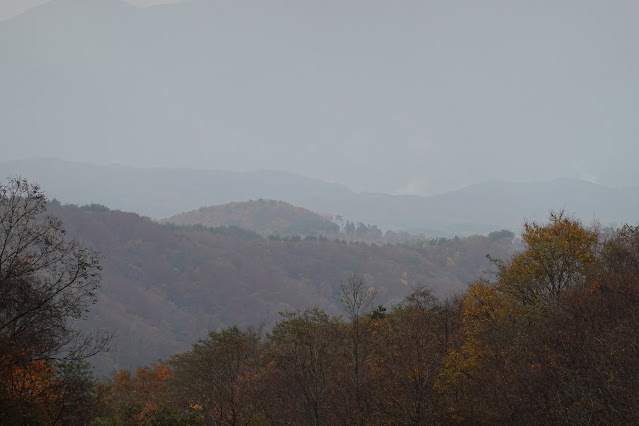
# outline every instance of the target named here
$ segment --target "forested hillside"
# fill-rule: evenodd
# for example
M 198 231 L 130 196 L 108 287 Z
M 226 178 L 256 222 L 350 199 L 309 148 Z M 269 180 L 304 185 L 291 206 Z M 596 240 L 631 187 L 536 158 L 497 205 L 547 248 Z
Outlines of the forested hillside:
M 561 212 L 551 213 L 548 223 L 527 222 L 516 252 L 511 231 L 464 238 L 415 241 L 414 246 L 372 245 L 319 238 L 265 239 L 242 228 L 168 227 L 131 213 L 112 211 L 101 205 L 74 206 L 49 203 L 37 186 L 16 178 L 0 188 L 0 330 L 0 424 L 273 424 L 632 424 L 639 421 L 639 341 L 639 228 L 630 226 L 603 231 L 585 226 Z M 96 380 L 86 361 L 97 360 L 98 372 L 111 367 L 111 376 Z M 475 279 L 487 266 L 486 252 L 490 253 L 494 274 Z M 112 345 L 108 356 L 94 357 Z
M 497 261 L 498 273 L 493 279 L 478 281 L 457 298 L 439 300 L 426 290 L 414 290 L 390 311 L 375 307 L 367 280 L 361 275 L 350 275 L 340 288 L 340 300 L 347 315 L 339 319 L 316 307 L 284 314 L 267 336 L 234 327 L 212 332 L 188 351 L 136 371 L 123 370 L 99 386 L 104 409 L 95 411 L 103 421 L 143 424 L 173 423 L 188 424 L 306 425 L 365 424 L 378 425 L 473 424 L 546 425 L 569 424 L 636 424 L 639 420 L 639 314 L 639 228 L 624 227 L 608 238 L 559 213 L 551 215 L 549 224 L 527 223 L 523 238 L 527 247 L 509 260 Z
M 301 236 L 318 235 L 336 237 L 340 230 L 340 226 L 328 218 L 301 207 L 294 206 L 283 201 L 259 199 L 245 202 L 233 202 L 225 205 L 202 207 L 198 209 L 172 216 L 163 220 L 163 222 L 179 225 L 201 225 L 209 227 L 235 226 L 256 232 L 264 237 L 273 236 Z
M 401 300 L 416 286 L 426 286 L 439 296 L 451 295 L 462 291 L 475 278 L 491 268 L 485 254 L 506 258 L 512 251 L 512 234 L 506 233 L 504 238 L 478 236 L 418 242 L 418 246 L 374 245 L 316 238 L 266 239 L 238 228 L 177 228 L 164 226 L 133 213 L 106 211 L 101 207 L 80 209 L 67 207 L 51 210 L 61 218 L 70 233 L 101 253 L 103 282 L 99 304 L 94 307 L 89 325 L 118 330 L 115 350 L 98 364 L 102 372 L 118 367 L 134 367 L 188 348 L 196 339 L 204 336 L 210 331 L 233 325 L 245 326 L 265 323 L 268 328 L 277 320 L 279 312 L 317 305 L 334 316 L 340 313 L 337 297 L 340 282 L 349 272 L 363 273 L 378 292 L 378 303 L 389 307 Z

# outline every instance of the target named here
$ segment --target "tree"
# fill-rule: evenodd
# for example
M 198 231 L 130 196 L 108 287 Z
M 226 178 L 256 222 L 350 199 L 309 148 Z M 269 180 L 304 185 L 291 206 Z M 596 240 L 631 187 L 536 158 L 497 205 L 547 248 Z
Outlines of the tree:
M 493 242 L 503 238 L 507 238 L 511 239 L 514 237 L 514 233 L 510 230 L 502 229 L 503 230 L 490 232 L 487 237 L 489 241 Z
M 505 294 L 526 305 L 546 304 L 568 287 L 583 282 L 590 269 L 596 264 L 595 247 L 597 243 L 597 233 L 583 227 L 579 221 L 566 217 L 563 211 L 558 213 L 550 212 L 549 224 L 525 223 L 522 238 L 526 245 L 525 251 L 517 255 L 508 264 L 499 264 L 498 281 L 498 288 Z
M 451 346 L 457 323 L 454 305 L 450 302 L 441 305 L 428 289 L 422 288 L 414 291 L 401 303 L 394 307 L 392 312 L 383 319 L 377 322 L 374 335 L 376 350 L 371 361 L 374 378 L 372 384 L 375 388 L 374 410 L 377 416 L 376 420 L 381 424 L 403 424 L 418 425 L 447 423 L 440 418 L 442 401 L 439 390 L 435 386 L 441 367 L 441 361 Z
M 174 368 L 173 376 L 169 382 L 174 394 L 173 401 L 182 401 L 183 406 L 191 405 L 200 407 L 204 420 L 207 424 L 234 425 L 251 425 L 258 413 L 259 405 L 258 377 L 261 369 L 259 353 L 260 349 L 260 341 L 259 334 L 253 331 L 242 331 L 237 327 L 231 327 L 217 332 L 211 332 L 207 338 L 196 343 L 191 351 L 174 356 L 168 363 Z
M 552 377 L 561 377 L 566 371 L 563 366 L 546 377 L 545 373 L 574 354 L 568 350 L 561 354 L 562 348 L 585 347 L 568 345 L 571 328 L 566 324 L 578 324 L 575 320 L 567 322 L 565 313 L 572 304 L 567 302 L 575 299 L 575 294 L 586 286 L 598 267 L 596 252 L 597 234 L 561 213 L 551 213 L 547 224 L 525 223 L 522 238 L 527 247 L 508 261 L 495 261 L 498 268 L 496 282 L 481 281 L 468 287 L 462 309 L 464 340 L 460 350 L 449 353 L 446 358 L 446 367 L 440 376 L 442 385 L 463 390 L 470 398 L 460 405 L 473 412 L 466 420 L 483 423 L 499 423 L 524 424 L 530 421 L 531 412 L 553 411 L 533 400 L 551 401 L 564 391 L 553 386 Z M 547 345 L 541 344 L 542 340 L 560 336 L 564 341 L 557 345 L 559 339 Z M 585 309 L 583 301 L 576 305 L 581 312 Z M 575 331 L 571 342 L 584 333 Z M 562 380 L 567 382 L 570 375 L 566 374 Z M 554 388 L 554 394 L 544 391 Z
M 349 235 L 351 236 L 354 234 L 355 234 L 357 228 L 353 222 L 347 221 L 345 226 L 344 227 L 344 232 Z
M 6 185 L 0 185 L 0 376 L 13 378 L 14 384 L 22 380 L 31 384 L 31 391 L 20 393 L 19 399 L 28 405 L 35 402 L 48 405 L 60 403 L 59 412 L 54 414 L 55 420 L 66 406 L 63 397 L 70 394 L 66 391 L 61 395 L 53 395 L 54 389 L 65 389 L 64 383 L 70 383 L 69 371 L 81 375 L 86 366 L 84 360 L 107 348 L 111 336 L 100 334 L 81 334 L 73 324 L 83 318 L 92 304 L 96 303 L 101 271 L 98 253 L 67 236 L 60 220 L 47 214 L 47 200 L 39 186 L 18 178 L 11 178 Z M 7 404 L 12 394 L 6 387 L 8 382 L 2 380 L 2 405 Z M 25 390 L 26 384 L 12 388 Z
M 175 374 L 165 362 L 154 363 L 152 367 L 138 367 L 135 374 L 126 369 L 118 371 L 109 382 L 100 383 L 97 387 L 102 404 L 99 415 L 93 420 L 96 425 L 110 424 L 181 425 L 201 425 L 203 418 L 201 414 L 201 407 L 194 403 L 174 409 L 174 396 L 170 394 L 168 389 Z
M 370 311 L 376 296 L 376 290 L 368 284 L 364 275 L 354 273 L 350 273 L 345 280 L 340 282 L 340 291 L 339 300 L 346 312 L 350 321 L 356 325 L 358 321 Z
M 274 424 L 297 424 L 318 425 L 336 424 L 337 418 L 344 418 L 344 413 L 336 413 L 336 400 L 335 393 L 339 391 L 340 386 L 335 376 L 335 366 L 339 344 L 339 332 L 341 324 L 331 318 L 323 311 L 317 308 L 301 311 L 280 313 L 283 318 L 275 325 L 268 337 L 266 352 L 269 360 L 266 372 L 266 379 L 270 385 L 268 395 L 269 399 L 266 416 Z
M 365 424 L 369 421 L 371 402 L 369 396 L 371 373 L 367 364 L 373 352 L 370 342 L 367 338 L 370 334 L 368 329 L 371 321 L 369 316 L 376 294 L 374 287 L 370 286 L 363 274 L 351 273 L 340 284 L 340 294 L 339 299 L 348 317 L 346 351 L 347 365 L 352 367 L 346 375 L 344 384 L 347 389 L 351 404 L 355 407 L 356 411 L 349 423 Z

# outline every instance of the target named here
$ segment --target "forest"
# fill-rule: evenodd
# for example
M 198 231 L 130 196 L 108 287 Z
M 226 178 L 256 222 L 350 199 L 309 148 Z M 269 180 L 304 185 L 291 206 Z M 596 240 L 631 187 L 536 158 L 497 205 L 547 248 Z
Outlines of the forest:
M 318 306 L 334 317 L 343 313 L 338 298 L 340 281 L 351 272 L 363 273 L 377 292 L 377 303 L 390 307 L 404 299 L 414 286 L 427 286 L 438 298 L 462 292 L 473 279 L 493 268 L 486 255 L 503 258 L 509 257 L 518 244 L 507 231 L 459 238 L 411 239 L 396 233 L 399 243 L 376 244 L 358 240 L 342 232 L 331 239 L 323 235 L 263 235 L 231 225 L 211 227 L 196 225 L 183 226 L 163 225 L 133 213 L 105 210 L 99 206 L 49 206 L 51 213 L 62 220 L 69 236 L 83 242 L 101 254 L 101 284 L 98 303 L 92 307 L 82 328 L 101 328 L 117 331 L 112 352 L 98 355 L 93 361 L 98 376 L 111 373 L 113 369 L 132 368 L 188 350 L 194 341 L 207 336 L 208 332 L 236 325 L 242 328 L 264 323 L 269 330 L 279 318 L 279 312 Z
M 476 279 L 461 291 L 446 294 L 421 285 L 408 286 L 405 296 L 393 303 L 380 302 L 380 292 L 367 271 L 344 273 L 336 280 L 335 297 L 342 312 L 333 313 L 312 304 L 300 309 L 283 310 L 271 328 L 258 324 L 222 326 L 211 330 L 185 350 L 136 368 L 119 368 L 106 378 L 95 378 L 88 362 L 113 342 L 109 332 L 76 331 L 75 324 L 87 317 L 90 306 L 101 303 L 101 259 L 97 250 L 79 243 L 56 216 L 47 216 L 47 200 L 37 186 L 22 180 L 13 180 L 0 188 L 2 243 L 0 254 L 0 422 L 4 424 L 294 425 L 495 424 L 630 424 L 639 422 L 639 227 L 627 225 L 610 231 L 587 226 L 563 212 L 551 212 L 546 222 L 525 221 L 521 248 L 507 256 L 489 256 L 495 273 Z M 301 243 L 277 240 L 276 245 Z M 130 227 L 128 233 L 142 232 Z

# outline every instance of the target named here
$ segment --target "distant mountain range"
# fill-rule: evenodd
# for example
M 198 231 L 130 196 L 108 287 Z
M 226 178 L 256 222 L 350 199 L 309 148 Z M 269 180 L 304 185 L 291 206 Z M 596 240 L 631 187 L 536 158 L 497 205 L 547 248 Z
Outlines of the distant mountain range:
M 233 172 L 214 170 L 135 168 L 114 165 L 102 166 L 41 158 L 25 160 L 0 162 L 0 176 L 20 175 L 41 184 L 50 197 L 68 203 L 101 203 L 113 209 L 135 212 L 158 220 L 202 207 L 263 198 L 282 201 L 325 215 L 341 215 L 346 220 L 377 225 L 383 229 L 423 232 L 430 236 L 447 236 L 489 232 L 505 228 L 518 232 L 524 219 L 544 221 L 550 210 L 564 209 L 587 223 L 596 218 L 603 225 L 637 224 L 639 217 L 639 187 L 613 188 L 578 180 L 557 180 L 549 182 L 529 183 L 496 182 L 473 185 L 460 190 L 429 197 L 364 193 L 357 193 L 340 184 L 329 183 L 294 174 L 271 171 L 247 172 Z
M 0 24 L 0 139 L 2 160 L 37 155 L 83 161 L 238 170 L 286 170 L 340 182 L 358 190 L 417 192 L 459 187 L 459 182 L 477 182 L 477 176 L 540 176 L 547 165 L 555 176 L 602 176 L 605 172 L 587 164 L 579 171 L 575 165 L 582 156 L 568 156 L 568 146 L 586 152 L 596 144 L 610 143 L 609 154 L 600 159 L 601 169 L 618 169 L 621 177 L 608 182 L 632 179 L 635 96 L 623 82 L 634 83 L 632 37 L 621 30 L 608 37 L 607 27 L 589 24 L 598 10 L 621 9 L 593 1 L 582 7 L 548 8 L 536 3 L 505 8 L 498 1 L 467 9 L 450 2 L 408 2 L 401 7 L 387 1 L 350 1 L 330 0 L 319 2 L 194 0 L 142 9 L 120 0 L 54 0 Z M 578 17 L 575 55 L 584 61 L 557 67 L 556 59 L 577 59 L 563 53 L 574 44 L 561 34 L 572 30 L 565 18 Z M 529 146 L 525 161 L 503 160 L 497 146 L 514 155 Z M 513 33 L 509 22 L 522 14 L 512 40 L 501 35 Z M 155 209 L 152 214 L 160 218 L 180 211 Z M 576 103 L 592 106 L 561 116 Z M 519 173 L 534 161 L 540 163 L 533 172 Z M 552 141 L 557 141 L 557 150 L 545 152 Z M 539 31 L 540 18 L 549 26 Z M 531 149 L 543 139 L 543 149 Z M 602 90 L 591 94 L 581 87 Z M 581 71 L 577 80 L 571 70 Z M 297 204 L 316 209 L 307 202 Z M 585 127 L 588 122 L 602 125 Z

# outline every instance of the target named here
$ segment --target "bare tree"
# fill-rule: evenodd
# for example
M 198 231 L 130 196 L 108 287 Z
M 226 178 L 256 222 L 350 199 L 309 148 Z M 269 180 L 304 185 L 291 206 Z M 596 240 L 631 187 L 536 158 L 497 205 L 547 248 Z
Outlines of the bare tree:
M 347 377 L 351 378 L 346 384 L 352 402 L 357 409 L 353 417 L 349 422 L 360 424 L 366 424 L 370 419 L 371 403 L 366 386 L 367 382 L 370 378 L 370 373 L 366 366 L 366 362 L 370 357 L 372 350 L 371 345 L 366 342 L 368 334 L 366 328 L 367 314 L 371 311 L 376 295 L 376 291 L 367 281 L 364 275 L 351 273 L 340 284 L 340 295 L 339 299 L 347 314 L 350 323 L 347 350 L 348 365 L 353 365 Z
M 69 365 L 81 365 L 86 359 L 107 348 L 111 335 L 105 334 L 82 334 L 73 327 L 77 321 L 83 319 L 92 304 L 96 303 L 100 279 L 99 254 L 67 236 L 60 220 L 46 214 L 47 200 L 39 186 L 18 178 L 11 178 L 6 185 L 0 185 L 0 377 L 15 376 L 36 362 L 58 371 L 64 370 L 55 366 L 64 366 L 66 372 Z
M 339 300 L 346 312 L 351 322 L 358 322 L 361 316 L 366 314 L 370 311 L 376 297 L 376 291 L 373 287 L 369 285 L 364 275 L 356 273 L 350 273 L 345 280 L 340 282 L 340 293 Z

